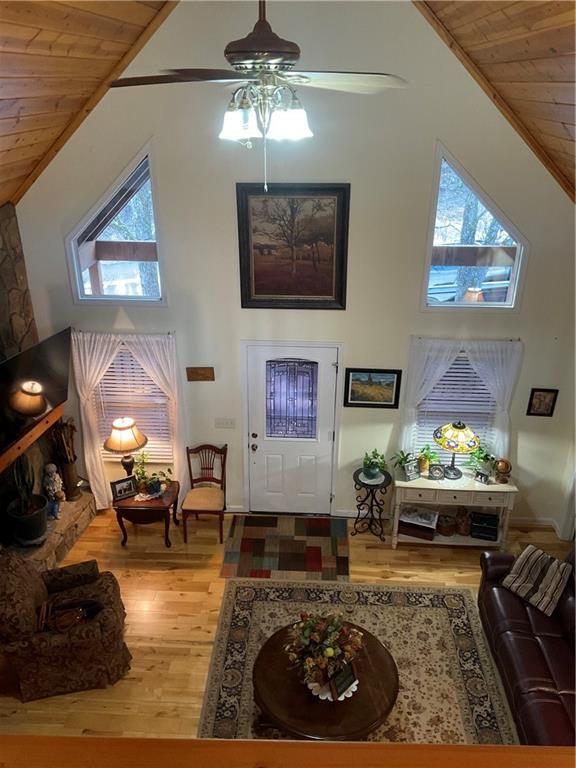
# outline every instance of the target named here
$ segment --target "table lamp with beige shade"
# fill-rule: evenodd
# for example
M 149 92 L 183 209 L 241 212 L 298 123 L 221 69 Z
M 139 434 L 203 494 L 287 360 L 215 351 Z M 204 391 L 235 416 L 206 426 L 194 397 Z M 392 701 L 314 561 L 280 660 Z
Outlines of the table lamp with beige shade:
M 456 454 L 469 454 L 476 450 L 480 445 L 480 440 L 476 434 L 460 420 L 449 423 L 436 429 L 433 434 L 434 441 L 442 448 L 447 451 L 452 453 L 452 460 L 450 464 L 444 467 L 444 475 L 446 479 L 455 480 L 462 478 L 462 471 L 455 466 L 455 458 Z
M 33 379 L 22 383 L 17 390 L 10 395 L 8 400 L 9 404 L 13 411 L 23 416 L 30 417 L 35 417 L 41 415 L 47 409 L 47 402 L 43 392 L 43 388 L 41 384 Z
M 131 417 L 123 417 L 114 420 L 112 424 L 112 430 L 110 435 L 104 443 L 104 449 L 113 453 L 123 454 L 121 463 L 129 477 L 132 474 L 135 461 L 131 452 L 142 448 L 148 443 L 148 438 L 140 431 Z

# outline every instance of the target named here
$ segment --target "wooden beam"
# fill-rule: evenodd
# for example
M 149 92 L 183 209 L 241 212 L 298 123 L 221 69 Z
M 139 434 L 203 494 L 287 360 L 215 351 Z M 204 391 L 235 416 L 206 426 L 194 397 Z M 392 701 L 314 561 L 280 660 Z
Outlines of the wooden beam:
M 50 163 L 107 92 L 112 81 L 118 78 L 178 4 L 177 0 L 168 0 L 120 61 L 111 71 L 87 101 L 81 110 L 65 129 L 41 160 L 27 177 L 23 184 L 12 194 L 10 200 L 13 204 L 17 204 L 34 182 Z
M 225 765 L 241 768 L 285 768 L 292 765 L 301 768 L 350 768 L 356 766 L 367 768 L 430 768 L 477 768 L 502 764 L 510 768 L 573 768 L 573 747 L 548 747 L 477 745 L 464 746 L 336 742 L 315 743 L 302 741 L 199 739 L 158 739 L 27 736 L 0 736 L 0 752 L 2 756 L 2 768 L 92 768 L 160 768 L 190 768 L 193 764 L 206 768 L 220 768 Z
M 8 467 L 48 430 L 55 422 L 63 416 L 63 405 L 59 405 L 52 410 L 49 414 L 36 424 L 18 441 L 0 455 L 0 474 L 5 471 Z
M 464 50 L 437 17 L 424 0 L 412 0 L 412 2 L 463 65 L 478 84 L 490 98 L 495 105 L 560 185 L 565 192 L 574 200 L 575 196 L 574 184 L 566 178 L 565 172 L 561 170 L 553 159 L 538 143 L 502 97 L 497 93 L 495 89 Z

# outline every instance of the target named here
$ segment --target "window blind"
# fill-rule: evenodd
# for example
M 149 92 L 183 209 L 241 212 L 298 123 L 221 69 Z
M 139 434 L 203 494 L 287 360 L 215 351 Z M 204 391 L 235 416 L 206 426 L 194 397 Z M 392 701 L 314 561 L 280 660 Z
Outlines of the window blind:
M 461 420 L 479 436 L 482 445 L 490 449 L 494 440 L 493 428 L 496 403 L 491 394 L 472 366 L 465 352 L 461 352 L 441 379 L 417 408 L 417 419 L 415 424 L 412 444 L 417 451 L 427 444 L 440 451 L 433 441 L 432 435 L 435 428 L 452 421 Z M 441 451 L 442 454 L 451 458 L 451 454 Z M 466 456 L 462 456 L 460 462 L 466 461 Z M 456 457 L 457 464 L 460 457 Z
M 148 437 L 148 442 L 144 449 L 149 455 L 149 461 L 161 463 L 173 463 L 173 428 L 167 396 L 146 373 L 140 364 L 126 347 L 121 347 L 93 394 L 93 403 L 98 414 L 100 443 L 109 436 L 113 420 L 125 416 L 132 417 L 141 431 Z M 102 448 L 101 453 L 104 460 L 112 461 L 113 455 Z

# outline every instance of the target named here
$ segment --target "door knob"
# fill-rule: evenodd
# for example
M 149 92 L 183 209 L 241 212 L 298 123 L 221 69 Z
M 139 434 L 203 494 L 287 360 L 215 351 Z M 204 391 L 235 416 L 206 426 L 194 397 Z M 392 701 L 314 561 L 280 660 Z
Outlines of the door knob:
M 257 444 L 253 443 L 252 442 L 251 447 L 252 452 L 256 452 L 258 447 Z

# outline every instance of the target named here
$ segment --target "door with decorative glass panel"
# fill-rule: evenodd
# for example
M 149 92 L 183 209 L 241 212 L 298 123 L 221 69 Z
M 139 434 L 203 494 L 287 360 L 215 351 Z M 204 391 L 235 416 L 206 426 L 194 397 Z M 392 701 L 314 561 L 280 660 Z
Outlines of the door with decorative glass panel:
M 257 512 L 278 512 L 310 514 L 330 514 L 335 428 L 335 404 L 338 363 L 338 348 L 334 346 L 281 346 L 247 345 L 249 493 L 250 510 Z

